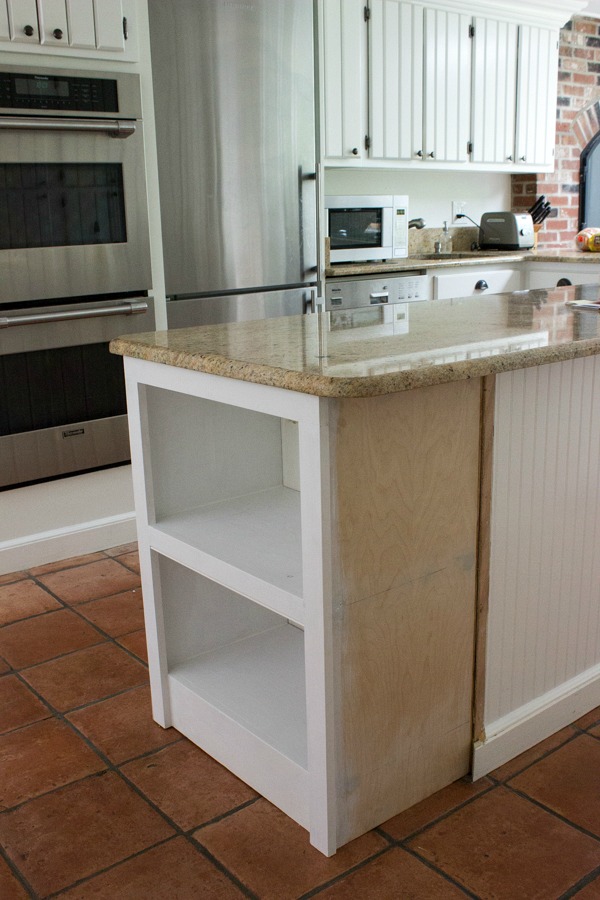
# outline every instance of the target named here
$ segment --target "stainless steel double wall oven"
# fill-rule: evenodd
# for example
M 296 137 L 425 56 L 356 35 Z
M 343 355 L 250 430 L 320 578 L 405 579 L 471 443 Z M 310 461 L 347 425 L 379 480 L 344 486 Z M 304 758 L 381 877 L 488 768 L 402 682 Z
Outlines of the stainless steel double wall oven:
M 0 488 L 124 462 L 129 458 L 122 360 L 109 354 L 108 341 L 119 334 L 154 329 L 154 311 L 150 296 L 151 274 L 140 90 L 138 75 L 2 66 L 0 70 Z

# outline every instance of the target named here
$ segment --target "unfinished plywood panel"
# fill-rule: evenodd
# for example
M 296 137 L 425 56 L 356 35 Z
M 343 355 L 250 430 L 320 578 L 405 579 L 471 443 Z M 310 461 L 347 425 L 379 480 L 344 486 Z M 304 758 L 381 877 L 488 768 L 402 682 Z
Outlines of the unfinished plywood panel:
M 476 588 L 481 382 L 477 380 L 437 386 L 366 400 L 340 401 L 332 434 L 332 492 L 334 548 L 334 597 L 338 663 L 337 673 L 338 839 L 339 845 L 468 772 L 469 767 Z

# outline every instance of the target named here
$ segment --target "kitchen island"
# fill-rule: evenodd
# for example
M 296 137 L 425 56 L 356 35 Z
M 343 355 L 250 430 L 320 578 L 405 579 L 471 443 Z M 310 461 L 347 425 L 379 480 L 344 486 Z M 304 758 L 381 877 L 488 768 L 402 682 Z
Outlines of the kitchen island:
M 326 854 L 470 771 L 477 778 L 600 703 L 600 571 L 594 550 L 600 536 L 600 415 L 599 312 L 570 308 L 564 301 L 600 298 L 595 285 L 377 308 L 369 317 L 330 313 L 131 336 L 113 342 L 112 350 L 125 356 L 134 480 L 154 717 L 163 726 L 173 725 L 309 830 L 311 842 Z

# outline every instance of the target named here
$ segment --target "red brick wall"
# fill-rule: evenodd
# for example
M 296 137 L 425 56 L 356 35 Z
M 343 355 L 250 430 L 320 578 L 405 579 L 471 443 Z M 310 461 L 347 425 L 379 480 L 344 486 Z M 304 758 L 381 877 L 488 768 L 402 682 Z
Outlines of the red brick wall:
M 543 193 L 558 211 L 557 216 L 546 219 L 538 236 L 538 245 L 548 249 L 573 247 L 578 228 L 579 192 L 579 163 L 581 151 L 600 129 L 600 20 L 576 16 L 560 32 L 555 172 L 547 174 L 512 175 L 512 208 L 516 211 L 526 210 L 537 196 Z

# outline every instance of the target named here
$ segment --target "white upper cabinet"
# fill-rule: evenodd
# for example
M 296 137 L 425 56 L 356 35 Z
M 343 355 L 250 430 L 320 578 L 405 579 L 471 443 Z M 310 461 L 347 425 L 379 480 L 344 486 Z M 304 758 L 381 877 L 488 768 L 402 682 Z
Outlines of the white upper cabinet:
M 424 10 L 424 53 L 423 136 L 425 160 L 435 160 L 449 162 L 466 162 L 468 158 L 468 148 L 470 133 L 471 63 L 471 15 L 427 7 Z
M 323 79 L 325 115 L 323 124 L 324 140 L 324 155 L 332 161 L 361 159 L 365 149 L 366 91 L 366 33 L 363 0 L 322 0 L 322 24 L 324 51 L 323 58 Z
M 559 27 L 573 10 L 575 0 L 528 3 L 520 14 L 516 3 L 506 13 L 491 0 L 479 0 L 478 4 L 446 0 L 425 3 L 418 0 L 321 0 L 321 58 L 323 113 L 323 152 L 325 164 L 336 166 L 392 166 L 452 168 L 507 171 L 552 171 L 556 112 Z
M 70 55 L 129 60 L 137 60 L 137 41 L 135 36 L 134 15 L 135 0 L 0 0 L 0 40 L 2 48 L 54 55 Z
M 516 164 L 528 169 L 552 165 L 555 141 L 558 62 L 558 33 L 552 29 L 527 25 L 519 27 L 516 137 Z
M 509 164 L 515 161 L 515 133 L 518 27 L 513 23 L 475 16 L 473 42 L 473 88 L 472 111 L 472 147 L 471 160 L 475 163 Z
M 423 8 L 400 0 L 374 0 L 370 3 L 369 38 L 369 116 L 370 158 L 380 160 L 407 160 L 416 159 L 423 155 Z

